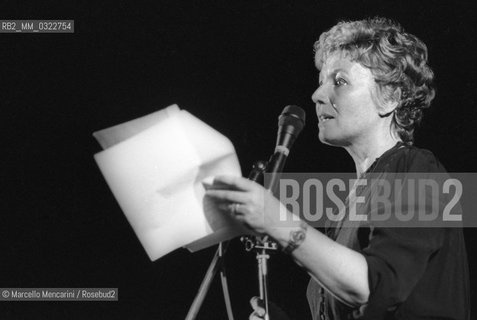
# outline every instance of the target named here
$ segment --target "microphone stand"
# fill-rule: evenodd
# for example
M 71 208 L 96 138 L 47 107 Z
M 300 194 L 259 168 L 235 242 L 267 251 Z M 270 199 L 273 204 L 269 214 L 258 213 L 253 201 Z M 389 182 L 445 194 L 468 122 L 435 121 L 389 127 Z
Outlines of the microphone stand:
M 271 173 L 270 179 L 265 187 L 269 192 L 274 193 L 276 188 L 279 183 L 279 174 L 283 168 L 291 147 L 294 141 L 305 125 L 305 113 L 303 109 L 297 106 L 290 105 L 285 107 L 282 113 L 279 117 L 279 127 L 275 152 L 268 162 L 258 161 L 254 164 L 253 168 L 248 178 L 253 181 L 257 181 L 262 177 L 265 172 Z M 265 309 L 264 320 L 270 320 L 268 304 L 268 285 L 267 281 L 268 269 L 267 262 L 270 257 L 267 251 L 276 251 L 278 246 L 276 242 L 274 242 L 267 236 L 258 237 L 252 236 L 245 236 L 241 238 L 247 251 L 255 250 L 257 252 L 258 272 L 259 287 L 260 297 L 263 301 Z M 226 279 L 223 258 L 228 242 L 219 243 L 219 247 L 205 276 L 199 290 L 185 320 L 194 320 L 197 314 L 218 268 L 220 267 L 224 297 L 227 309 L 229 320 L 233 320 L 231 305 Z
M 223 292 L 228 318 L 230 320 L 234 319 L 226 275 L 225 268 L 224 257 L 230 241 L 220 242 L 216 252 L 214 255 L 192 304 L 186 316 L 185 320 L 195 320 L 198 313 L 206 296 L 212 282 L 218 270 L 220 269 L 220 275 Z M 261 161 L 257 161 L 254 165 L 248 177 L 249 180 L 256 181 L 262 177 L 268 163 Z M 259 284 L 266 283 L 266 259 L 265 262 L 259 263 L 259 274 L 261 269 L 265 270 L 264 277 L 264 281 L 259 275 Z M 266 294 L 266 285 L 264 287 L 265 292 Z M 266 255 L 264 250 L 264 260 Z M 259 288 L 263 288 L 261 284 Z
M 297 106 L 291 105 L 287 105 L 284 109 L 279 117 L 277 141 L 274 153 L 266 164 L 264 170 L 260 171 L 262 175 L 266 172 L 271 174 L 268 181 L 264 181 L 264 186 L 268 191 L 274 195 L 279 184 L 279 175 L 283 169 L 291 147 L 296 138 L 303 128 L 305 124 L 305 113 L 303 109 Z M 267 252 L 272 252 L 277 250 L 278 244 L 271 240 L 270 236 L 254 237 L 247 236 L 241 238 L 245 245 L 247 251 L 254 249 L 257 253 L 259 287 L 260 297 L 263 302 L 265 311 L 264 320 L 270 320 L 268 300 L 268 268 L 267 263 L 270 256 Z
M 278 244 L 269 237 L 266 235 L 261 237 L 253 236 L 245 236 L 241 237 L 241 241 L 244 243 L 246 252 L 254 250 L 256 253 L 258 271 L 259 293 L 260 298 L 262 301 L 265 309 L 264 320 L 270 320 L 269 310 L 268 287 L 268 260 L 270 257 L 270 253 L 278 250 Z M 275 191 L 279 181 L 279 174 L 282 170 L 288 154 L 289 149 L 277 147 L 279 152 L 275 152 L 265 166 L 261 173 L 269 172 L 271 174 L 268 181 L 264 181 L 266 189 L 273 194 Z

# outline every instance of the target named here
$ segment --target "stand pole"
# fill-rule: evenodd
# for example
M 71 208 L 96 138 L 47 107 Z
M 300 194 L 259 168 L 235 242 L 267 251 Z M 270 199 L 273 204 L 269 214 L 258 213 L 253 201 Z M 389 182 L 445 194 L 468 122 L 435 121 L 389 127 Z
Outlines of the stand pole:
M 259 284 L 260 298 L 263 302 L 265 311 L 264 320 L 269 320 L 268 293 L 268 268 L 267 263 L 270 256 L 266 253 L 266 249 L 261 249 L 261 253 L 257 253 L 259 280 Z
M 259 288 L 259 296 L 263 303 L 265 311 L 264 320 L 270 320 L 269 311 L 268 288 L 268 260 L 270 257 L 270 253 L 277 250 L 278 246 L 276 242 L 270 240 L 268 236 L 261 237 L 249 236 L 243 236 L 241 239 L 245 246 L 245 251 L 250 251 L 254 250 L 256 253 Z

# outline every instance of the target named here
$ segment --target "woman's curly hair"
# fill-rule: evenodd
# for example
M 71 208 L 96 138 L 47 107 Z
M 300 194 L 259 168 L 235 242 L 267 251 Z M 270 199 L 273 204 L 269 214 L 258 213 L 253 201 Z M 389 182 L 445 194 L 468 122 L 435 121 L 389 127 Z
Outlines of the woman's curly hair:
M 393 114 L 392 124 L 401 139 L 408 144 L 412 144 L 414 129 L 421 120 L 423 115 L 423 109 L 428 108 L 435 95 L 435 91 L 432 85 L 434 75 L 427 63 L 428 56 L 426 44 L 413 35 L 405 32 L 399 24 L 385 18 L 377 17 L 374 18 L 350 22 L 340 22 L 329 30 L 323 33 L 315 44 L 315 60 L 319 70 L 329 55 L 337 51 L 342 52 L 351 59 L 370 69 L 378 86 L 378 91 L 384 101 L 395 100 L 399 103 Z

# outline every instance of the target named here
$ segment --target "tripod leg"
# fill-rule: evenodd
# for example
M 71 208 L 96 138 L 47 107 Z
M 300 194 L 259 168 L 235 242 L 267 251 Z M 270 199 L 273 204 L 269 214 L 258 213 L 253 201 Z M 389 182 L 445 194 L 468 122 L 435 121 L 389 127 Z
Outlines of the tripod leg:
M 224 243 L 226 244 L 220 243 L 218 248 L 212 260 L 201 284 L 197 294 L 191 306 L 185 319 L 188 320 L 194 320 L 198 313 L 212 282 L 215 275 L 222 262 L 223 256 L 228 245 L 228 242 Z
M 230 320 L 234 320 L 232 308 L 229 291 L 228 288 L 226 275 L 225 271 L 225 267 L 223 266 L 221 271 L 220 273 L 222 286 L 224 297 L 227 312 L 228 318 Z

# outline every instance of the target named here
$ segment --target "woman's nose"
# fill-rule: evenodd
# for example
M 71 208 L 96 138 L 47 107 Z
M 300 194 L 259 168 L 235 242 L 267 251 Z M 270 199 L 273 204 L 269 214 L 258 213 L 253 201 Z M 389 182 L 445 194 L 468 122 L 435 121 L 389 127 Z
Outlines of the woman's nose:
M 324 89 L 323 86 L 319 86 L 314 92 L 311 97 L 313 102 L 316 104 L 321 104 L 319 105 L 325 104 L 325 100 L 326 100 L 324 93 Z

